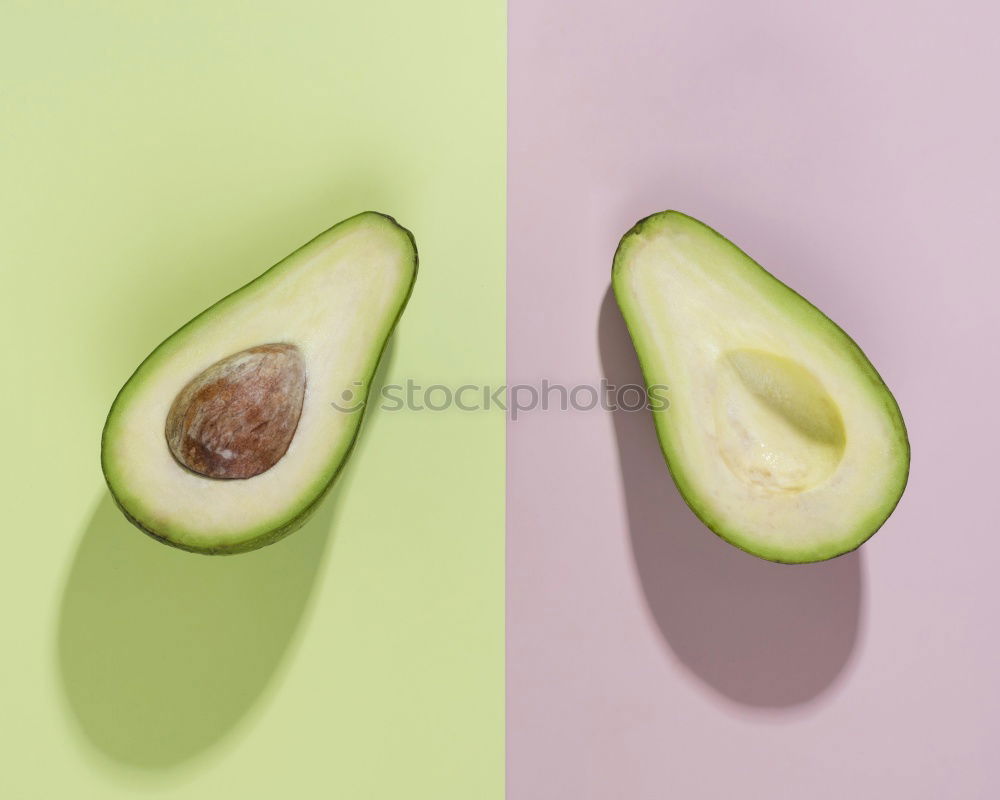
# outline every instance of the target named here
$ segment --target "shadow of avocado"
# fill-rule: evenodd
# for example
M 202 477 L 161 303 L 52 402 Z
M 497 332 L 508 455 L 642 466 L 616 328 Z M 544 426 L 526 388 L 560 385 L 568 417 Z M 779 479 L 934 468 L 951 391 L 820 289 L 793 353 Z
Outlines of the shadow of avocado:
M 689 671 L 719 694 L 750 707 L 784 708 L 806 704 L 828 689 L 845 671 L 855 649 L 863 610 L 862 559 L 859 550 L 820 564 L 786 566 L 761 560 L 731 546 L 708 530 L 686 505 L 673 484 L 660 451 L 651 415 L 647 412 L 616 411 L 614 420 L 634 561 L 647 605 L 667 646 Z M 598 340 L 605 378 L 614 385 L 644 384 L 636 355 L 610 288 L 600 308 Z
M 315 586 L 343 486 L 343 474 L 303 527 L 269 547 L 236 556 L 202 556 L 170 548 L 141 533 L 123 518 L 106 489 L 81 539 L 62 596 L 57 637 L 58 670 L 69 707 L 89 743 L 115 762 L 152 770 L 169 768 L 200 754 L 231 731 L 259 699 L 288 655 Z M 373 396 L 381 386 L 393 356 L 390 340 L 372 385 Z M 377 406 L 371 407 L 362 428 L 372 425 Z

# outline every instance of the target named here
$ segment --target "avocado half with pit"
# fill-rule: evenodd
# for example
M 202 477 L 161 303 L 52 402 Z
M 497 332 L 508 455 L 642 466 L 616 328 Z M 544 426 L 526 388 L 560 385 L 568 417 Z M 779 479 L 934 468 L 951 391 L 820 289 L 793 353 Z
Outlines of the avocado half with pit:
M 857 548 L 877 531 L 895 508 L 907 481 L 910 451 L 903 419 L 892 394 L 859 346 L 830 319 L 710 227 L 680 212 L 667 211 L 642 219 L 622 239 L 614 259 L 612 283 L 615 297 L 625 319 L 648 387 L 665 387 L 669 402 L 653 409 L 656 432 L 671 475 L 686 503 L 711 530 L 733 545 L 762 558 L 789 564 L 829 559 Z
M 111 494 L 128 519 L 151 536 L 181 549 L 210 554 L 236 553 L 262 547 L 297 529 L 317 506 L 348 458 L 359 430 L 366 398 L 383 350 L 411 292 L 418 267 L 413 236 L 388 216 L 369 211 L 341 222 L 309 242 L 250 283 L 211 306 L 159 345 L 130 377 L 113 402 L 102 436 L 102 466 Z

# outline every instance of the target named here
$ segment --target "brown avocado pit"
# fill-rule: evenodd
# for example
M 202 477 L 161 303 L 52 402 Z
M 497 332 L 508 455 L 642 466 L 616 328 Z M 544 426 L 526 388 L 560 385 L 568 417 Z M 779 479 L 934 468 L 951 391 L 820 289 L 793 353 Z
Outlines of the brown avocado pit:
M 233 354 L 213 364 L 190 381 L 174 399 L 166 419 L 165 434 L 170 451 L 179 464 L 198 474 L 217 479 L 246 479 L 261 474 L 275 465 L 286 452 L 296 431 L 303 406 L 306 380 L 305 362 L 298 347 L 288 343 L 274 343 L 253 347 Z

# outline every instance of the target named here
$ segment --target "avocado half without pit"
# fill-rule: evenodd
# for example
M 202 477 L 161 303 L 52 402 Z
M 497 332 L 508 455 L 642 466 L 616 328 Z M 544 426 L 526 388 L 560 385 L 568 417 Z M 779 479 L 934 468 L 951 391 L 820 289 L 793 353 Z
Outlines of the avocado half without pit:
M 653 410 L 656 433 L 671 474 L 684 500 L 708 528 L 730 543 L 761 558 L 784 563 L 806 563 L 832 558 L 857 548 L 880 528 L 898 503 L 907 481 L 910 451 L 903 420 L 894 397 L 858 345 L 830 319 L 711 228 L 680 212 L 666 211 L 641 220 L 622 238 L 613 262 L 612 287 L 638 355 L 647 386 L 665 386 L 669 403 Z
M 207 309 L 159 345 L 132 375 L 113 402 L 102 436 L 102 466 L 111 494 L 129 521 L 158 540 L 185 550 L 210 554 L 239 553 L 269 544 L 298 528 L 315 508 L 347 460 L 358 433 L 369 388 L 388 339 L 408 300 L 417 272 L 417 253 L 412 235 L 388 216 L 370 212 L 345 220 L 309 242 L 250 283 Z M 350 410 L 336 403 L 351 396 Z

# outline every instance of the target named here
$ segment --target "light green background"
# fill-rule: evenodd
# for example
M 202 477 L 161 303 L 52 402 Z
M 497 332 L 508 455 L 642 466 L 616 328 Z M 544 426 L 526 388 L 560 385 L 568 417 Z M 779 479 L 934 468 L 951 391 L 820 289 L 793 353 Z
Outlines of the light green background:
M 374 413 L 338 487 L 307 527 L 271 549 L 215 560 L 170 550 L 127 526 L 108 500 L 99 470 L 99 430 L 116 391 L 149 350 L 186 320 L 339 219 L 369 208 L 393 214 L 416 235 L 422 261 L 416 289 L 391 348 L 387 381 L 502 382 L 504 374 L 504 8 L 502 2 L 390 2 L 4 3 L 0 31 L 0 194 L 4 384 L 3 632 L 0 796 L 14 798 L 435 798 L 500 798 L 503 794 L 503 568 L 504 420 L 501 413 Z

